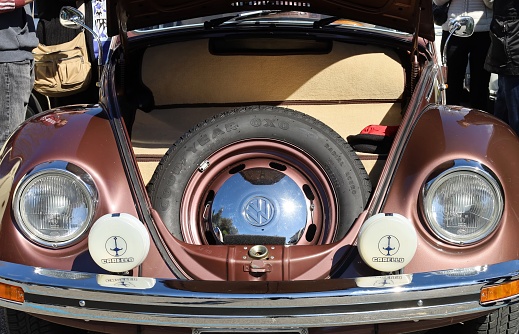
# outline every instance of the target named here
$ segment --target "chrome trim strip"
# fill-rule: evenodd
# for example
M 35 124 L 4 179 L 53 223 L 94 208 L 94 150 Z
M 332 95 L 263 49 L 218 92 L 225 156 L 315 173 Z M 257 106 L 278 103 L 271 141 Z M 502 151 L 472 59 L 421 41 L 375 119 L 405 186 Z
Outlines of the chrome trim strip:
M 171 256 L 169 251 L 162 238 L 155 227 L 143 182 L 141 175 L 138 170 L 137 163 L 134 159 L 132 147 L 128 140 L 121 109 L 116 98 L 117 94 L 113 77 L 115 76 L 115 69 L 111 62 L 108 62 L 104 70 L 104 81 L 107 81 L 101 86 L 106 88 L 100 89 L 100 104 L 107 115 L 114 133 L 115 139 L 126 174 L 134 200 L 135 207 L 141 220 L 145 223 L 148 228 L 149 233 L 163 260 L 176 277 L 184 278 L 188 278 L 187 274 L 176 264 L 176 260 Z M 105 103 L 109 103 L 108 108 Z M 124 63 L 120 66 L 125 66 Z
M 399 165 L 407 144 L 418 121 L 423 114 L 429 110 L 438 108 L 437 105 L 431 104 L 425 107 L 421 107 L 421 102 L 426 98 L 427 88 L 434 84 L 433 70 L 432 66 L 426 66 L 415 87 L 420 90 L 414 92 L 408 104 L 406 109 L 398 131 L 394 140 L 395 145 L 392 145 L 378 183 L 372 193 L 372 198 L 369 205 L 366 219 L 378 213 L 383 212 L 383 208 L 387 199 L 387 194 L 393 182 L 396 172 L 395 172 Z
M 43 269 L 0 261 L 0 282 L 22 287 L 25 293 L 25 303 L 16 303 L 0 299 L 0 306 L 42 315 L 107 322 L 198 328 L 255 328 L 262 329 L 338 326 L 408 321 L 451 317 L 496 309 L 504 305 L 499 303 L 483 306 L 479 302 L 480 289 L 485 285 L 505 282 L 518 277 L 519 260 L 499 264 L 447 271 L 430 272 L 407 275 L 386 276 L 349 279 L 338 279 L 307 282 L 209 282 L 127 277 Z M 219 284 L 224 284 L 231 289 L 241 287 L 245 291 L 256 291 L 256 293 L 234 293 L 202 292 L 197 288 L 212 289 Z M 315 287 L 316 292 L 302 291 L 309 286 Z M 514 296 L 511 302 L 516 302 L 518 296 Z

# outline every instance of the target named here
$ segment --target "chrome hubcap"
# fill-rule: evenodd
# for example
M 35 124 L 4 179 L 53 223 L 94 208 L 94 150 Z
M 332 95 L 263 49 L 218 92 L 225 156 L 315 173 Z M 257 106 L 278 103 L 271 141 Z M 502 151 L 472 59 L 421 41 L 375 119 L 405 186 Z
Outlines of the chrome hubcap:
M 308 223 L 309 202 L 301 189 L 294 180 L 281 172 L 274 169 L 262 168 L 251 168 L 237 173 L 226 180 L 215 195 L 211 210 L 211 223 L 216 238 L 225 244 L 225 235 L 254 235 L 283 237 L 286 244 L 296 244 L 301 237 Z

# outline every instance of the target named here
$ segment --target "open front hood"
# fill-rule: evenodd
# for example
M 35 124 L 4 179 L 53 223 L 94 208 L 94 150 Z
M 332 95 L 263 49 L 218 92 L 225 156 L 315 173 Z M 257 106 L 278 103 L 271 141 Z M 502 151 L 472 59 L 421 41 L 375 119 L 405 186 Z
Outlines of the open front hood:
M 310 12 L 341 17 L 345 19 L 356 20 L 395 29 L 403 32 L 414 33 L 418 32 L 420 37 L 434 40 L 434 30 L 432 16 L 432 0 L 308 0 L 298 1 L 276 0 L 237 1 L 229 0 L 107 0 L 108 22 L 108 32 L 110 36 L 118 34 L 119 30 L 127 31 L 159 24 L 197 17 L 227 13 L 262 9 Z

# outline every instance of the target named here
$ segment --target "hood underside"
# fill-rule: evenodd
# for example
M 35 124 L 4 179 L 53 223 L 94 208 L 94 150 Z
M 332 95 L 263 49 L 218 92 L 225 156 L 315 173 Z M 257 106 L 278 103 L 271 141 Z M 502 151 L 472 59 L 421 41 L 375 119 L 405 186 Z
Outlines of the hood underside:
M 309 12 L 340 17 L 386 27 L 409 33 L 419 33 L 420 37 L 434 40 L 434 30 L 432 16 L 432 2 L 428 0 L 319 0 L 296 1 L 276 0 L 252 1 L 212 0 L 107 0 L 108 32 L 110 36 L 117 35 L 120 30 L 124 32 L 140 28 L 198 17 L 236 12 L 256 10 L 277 10 Z

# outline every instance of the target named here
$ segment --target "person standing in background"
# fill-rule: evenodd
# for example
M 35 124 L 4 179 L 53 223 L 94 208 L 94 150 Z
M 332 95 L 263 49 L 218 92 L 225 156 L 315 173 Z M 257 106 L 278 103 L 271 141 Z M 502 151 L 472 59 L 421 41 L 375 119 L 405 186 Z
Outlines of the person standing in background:
M 460 15 L 470 16 L 474 19 L 475 27 L 474 34 L 469 37 L 462 37 L 452 36 L 449 41 L 447 52 L 447 64 L 448 68 L 447 81 L 448 87 L 446 92 L 447 104 L 462 105 L 464 92 L 464 82 L 466 74 L 467 63 L 470 67 L 469 100 L 469 107 L 476 108 L 482 110 L 487 110 L 489 103 L 489 88 L 490 72 L 484 69 L 485 60 L 490 44 L 489 28 L 492 17 L 492 6 L 489 0 L 452 0 L 449 9 L 447 22 L 442 25 L 443 33 L 441 43 L 441 53 L 449 35 L 448 26 L 450 18 L 454 18 Z M 441 5 L 449 0 L 433 0 L 434 4 Z
M 23 122 L 34 81 L 34 59 L 31 51 L 39 44 L 36 36 L 34 22 L 29 6 L 33 0 L 0 0 L 0 146 L 2 146 L 14 130 Z
M 508 123 L 515 132 L 519 135 L 519 2 L 516 0 L 493 0 L 493 19 L 491 23 L 490 30 L 491 45 L 486 59 L 485 66 L 487 70 L 498 74 L 498 89 L 496 99 L 494 106 L 494 115 L 499 118 Z

